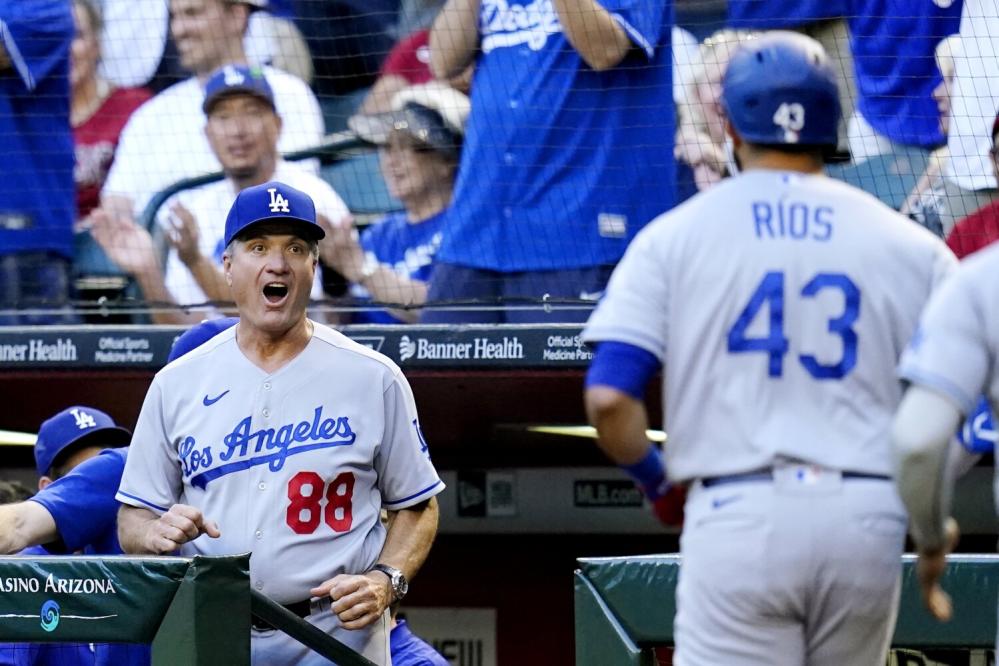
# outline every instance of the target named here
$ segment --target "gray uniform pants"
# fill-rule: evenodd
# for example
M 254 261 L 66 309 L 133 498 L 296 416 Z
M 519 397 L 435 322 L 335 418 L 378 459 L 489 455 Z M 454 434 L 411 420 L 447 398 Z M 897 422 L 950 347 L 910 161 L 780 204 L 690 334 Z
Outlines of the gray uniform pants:
M 695 482 L 686 502 L 686 518 L 680 545 L 683 557 L 677 593 L 675 662 L 678 666 L 807 665 L 811 666 L 884 665 L 898 610 L 902 553 L 908 519 L 891 481 L 842 479 L 839 473 L 789 465 L 776 470 L 774 481 L 736 482 L 706 488 Z

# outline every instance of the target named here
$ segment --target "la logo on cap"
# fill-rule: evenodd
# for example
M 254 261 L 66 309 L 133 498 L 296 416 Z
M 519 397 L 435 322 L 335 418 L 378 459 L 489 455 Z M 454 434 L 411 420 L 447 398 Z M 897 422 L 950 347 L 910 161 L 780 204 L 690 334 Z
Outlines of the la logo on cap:
M 240 85 L 244 83 L 245 79 L 242 73 L 230 65 L 226 65 L 224 72 L 224 80 L 226 85 L 229 86 Z
M 270 211 L 276 213 L 281 212 L 286 213 L 290 213 L 289 203 L 277 190 L 276 188 L 267 188 L 270 195 L 270 200 L 269 207 Z
M 82 410 L 78 409 L 73 409 L 69 411 L 73 416 L 75 420 L 75 424 L 80 430 L 96 427 L 97 423 L 93 416 Z

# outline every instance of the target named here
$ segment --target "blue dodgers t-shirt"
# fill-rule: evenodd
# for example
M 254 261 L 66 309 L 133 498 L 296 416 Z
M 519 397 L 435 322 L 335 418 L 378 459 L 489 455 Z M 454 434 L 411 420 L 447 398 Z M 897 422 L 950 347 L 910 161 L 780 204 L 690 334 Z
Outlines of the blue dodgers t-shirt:
M 942 80 L 935 59 L 935 49 L 941 40 L 958 32 L 963 2 L 944 3 L 928 2 L 915 3 L 910 0 L 852 0 L 849 24 L 859 100 L 857 105 L 867 122 L 880 134 L 901 144 L 932 148 L 945 144 L 947 138 L 940 129 L 937 105 L 930 93 Z
M 400 619 L 390 633 L 390 645 L 391 661 L 394 666 L 448 666 L 451 662 L 447 660 L 422 639 L 412 633 L 405 620 Z
M 360 243 L 366 254 L 389 266 L 397 273 L 413 280 L 430 282 L 435 256 L 440 246 L 445 214 L 441 213 L 418 223 L 409 223 L 405 212 L 394 212 L 364 230 L 361 236 Z M 403 323 L 385 310 L 370 310 L 356 313 L 353 319 L 355 323 L 378 324 Z M 363 286 L 354 284 L 350 293 L 359 300 L 370 300 L 370 294 Z
M 820 20 L 845 17 L 848 13 L 848 0 L 728 0 L 728 26 L 738 29 L 776 29 L 797 27 Z
M 475 268 L 511 272 L 589 267 L 617 262 L 629 241 L 646 223 L 674 205 L 673 118 L 670 30 L 673 21 L 672 0 L 600 0 L 631 38 L 634 48 L 617 67 L 599 73 L 589 67 L 566 39 L 551 0 L 482 0 L 480 11 L 480 49 L 471 90 L 471 109 L 454 196 L 447 219 L 438 260 Z
M 71 3 L 61 0 L 0 0 L 0 41 L 11 60 L 11 67 L 0 73 L 0 144 L 3 154 L 0 164 L 0 255 L 32 251 L 50 251 L 72 258 L 73 246 L 72 224 L 75 218 L 74 149 L 69 117 L 69 50 L 74 31 Z
M 62 540 L 61 545 L 65 552 L 82 551 L 86 554 L 114 555 L 123 553 L 117 538 L 117 513 L 120 506 L 115 497 L 124 469 L 128 448 L 108 449 L 79 465 L 69 474 L 57 480 L 28 500 L 41 504 L 52 516 Z M 53 552 L 51 544 L 49 550 Z

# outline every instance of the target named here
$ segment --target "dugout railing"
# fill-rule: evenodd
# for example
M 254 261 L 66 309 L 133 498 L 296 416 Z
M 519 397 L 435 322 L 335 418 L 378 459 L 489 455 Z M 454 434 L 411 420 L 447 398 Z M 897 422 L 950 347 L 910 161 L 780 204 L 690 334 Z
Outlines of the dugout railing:
M 373 666 L 370 661 L 253 589 L 249 582 L 249 554 L 224 557 L 90 557 L 84 556 L 0 557 L 0 643 L 150 643 L 153 666 L 242 666 L 250 664 L 250 636 L 251 616 L 258 617 L 341 666 Z
M 681 562 L 679 554 L 640 557 L 580 559 L 574 576 L 575 632 L 576 664 L 580 666 L 603 666 L 610 664 L 625 666 L 656 666 L 655 647 L 673 645 L 673 619 L 676 609 L 675 593 Z M 991 648 L 995 646 L 997 627 L 997 591 L 999 587 L 999 555 L 963 555 L 950 557 L 943 584 L 954 600 L 954 616 L 948 624 L 935 621 L 924 608 L 915 574 L 914 557 L 903 556 L 903 581 L 899 614 L 892 646 L 919 649 L 940 648 Z

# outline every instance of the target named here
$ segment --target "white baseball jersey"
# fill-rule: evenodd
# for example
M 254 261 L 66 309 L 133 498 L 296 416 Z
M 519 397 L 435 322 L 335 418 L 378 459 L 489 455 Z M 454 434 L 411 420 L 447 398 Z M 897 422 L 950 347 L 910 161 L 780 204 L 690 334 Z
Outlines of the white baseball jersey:
M 972 413 L 980 395 L 986 392 L 994 412 L 999 404 L 999 374 L 996 370 L 996 363 L 999 358 L 999 334 L 994 324 L 999 321 L 999 292 L 995 289 L 999 276 L 999 244 L 994 244 L 966 258 L 953 275 L 932 298 L 921 318 L 919 326 L 901 360 L 899 368 L 900 375 L 911 382 L 934 390 L 949 398 L 966 415 Z
M 309 589 L 340 573 L 358 574 L 370 570 L 382 548 L 386 532 L 379 520 L 380 509 L 399 510 L 427 500 L 445 488 L 430 460 L 410 388 L 399 368 L 385 357 L 317 323 L 312 338 L 300 355 L 271 375 L 250 362 L 238 348 L 234 326 L 161 370 L 155 377 L 143 404 L 117 498 L 120 502 L 162 513 L 175 503 L 192 504 L 220 526 L 221 538 L 200 537 L 182 548 L 183 555 L 251 552 L 250 575 L 254 588 L 285 605 L 310 598 Z
M 786 460 L 806 462 L 836 469 L 890 475 L 892 466 L 889 432 L 892 415 L 901 397 L 901 386 L 894 379 L 895 367 L 931 291 L 957 261 L 941 241 L 864 192 L 823 176 L 755 169 L 723 183 L 655 220 L 632 242 L 583 334 L 587 341 L 615 340 L 638 346 L 656 355 L 663 363 L 664 420 L 671 442 L 664 450 L 671 479 L 682 480 L 748 472 Z

